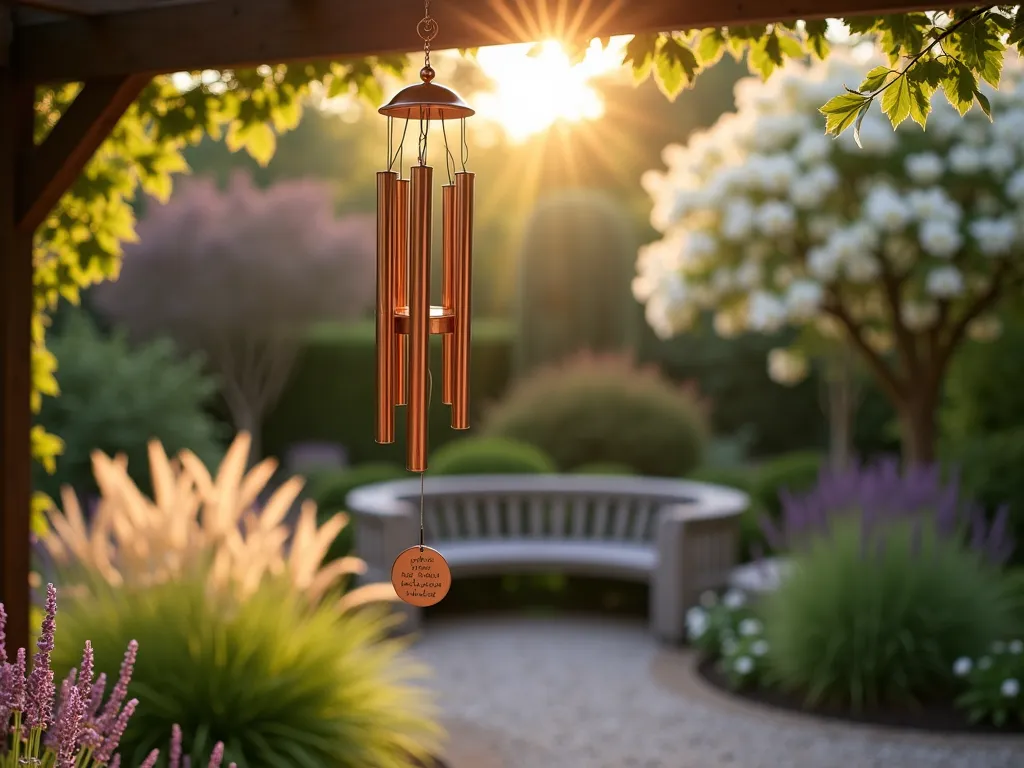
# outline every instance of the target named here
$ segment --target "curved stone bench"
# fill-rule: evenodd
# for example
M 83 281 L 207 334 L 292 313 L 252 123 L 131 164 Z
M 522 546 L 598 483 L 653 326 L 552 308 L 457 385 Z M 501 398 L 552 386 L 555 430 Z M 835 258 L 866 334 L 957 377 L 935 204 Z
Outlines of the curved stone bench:
M 573 475 L 485 475 L 428 477 L 425 484 L 424 518 L 427 544 L 439 550 L 449 563 L 454 577 L 531 572 L 552 572 L 633 580 L 650 584 L 650 623 L 655 636 L 672 643 L 685 638 L 685 612 L 704 590 L 726 585 L 737 558 L 740 516 L 750 501 L 742 492 L 696 482 L 656 478 Z M 346 504 L 355 521 L 356 553 L 368 563 L 363 582 L 389 581 L 392 564 L 399 552 L 419 541 L 419 478 L 366 485 L 351 491 Z M 419 624 L 419 610 L 403 605 L 412 629 Z

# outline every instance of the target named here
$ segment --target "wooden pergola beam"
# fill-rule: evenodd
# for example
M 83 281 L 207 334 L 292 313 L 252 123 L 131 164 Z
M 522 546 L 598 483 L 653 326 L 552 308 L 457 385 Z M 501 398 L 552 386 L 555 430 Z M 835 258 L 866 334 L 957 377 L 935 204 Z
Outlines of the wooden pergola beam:
M 19 175 L 16 221 L 18 228 L 32 232 L 39 226 L 62 195 L 72 184 L 100 144 L 110 133 L 116 123 L 150 80 L 147 75 L 130 75 L 88 81 L 51 131 L 44 142 L 32 151 L 28 164 Z
M 414 0 L 208 0 L 191 4 L 142 9 L 102 16 L 27 26 L 20 30 L 11 58 L 20 77 L 31 82 L 73 81 L 143 72 L 149 73 L 251 66 L 271 62 L 341 58 L 413 51 L 422 48 L 415 29 L 422 12 Z M 432 10 L 440 25 L 437 48 L 465 48 L 559 37 L 580 39 L 624 34 L 855 15 L 884 15 L 934 9 L 935 0 L 725 0 L 716 3 L 699 0 L 438 0 Z M 943 7 L 972 4 L 954 1 Z

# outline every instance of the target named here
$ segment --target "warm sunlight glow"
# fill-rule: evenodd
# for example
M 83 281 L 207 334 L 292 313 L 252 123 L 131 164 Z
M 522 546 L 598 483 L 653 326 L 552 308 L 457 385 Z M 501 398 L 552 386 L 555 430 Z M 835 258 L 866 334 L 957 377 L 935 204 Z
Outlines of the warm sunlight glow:
M 478 51 L 477 60 L 483 72 L 495 82 L 495 91 L 473 94 L 471 102 L 481 117 L 499 123 L 512 140 L 518 141 L 545 130 L 559 121 L 575 122 L 600 118 L 604 112 L 604 103 L 589 82 L 595 77 L 608 74 L 621 68 L 624 48 L 630 37 L 612 38 L 607 48 L 593 40 L 583 60 L 574 64 L 557 40 L 544 41 L 534 52 L 535 44 L 518 44 L 483 48 Z

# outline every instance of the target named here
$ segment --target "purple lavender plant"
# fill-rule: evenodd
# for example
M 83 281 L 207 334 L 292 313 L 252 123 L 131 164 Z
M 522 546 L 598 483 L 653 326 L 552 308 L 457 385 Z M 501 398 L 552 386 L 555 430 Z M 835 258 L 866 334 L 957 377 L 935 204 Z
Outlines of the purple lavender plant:
M 958 472 L 944 483 L 940 465 L 915 466 L 901 472 L 898 460 L 890 458 L 873 464 L 855 465 L 844 471 L 822 468 L 817 486 L 807 494 L 796 495 L 784 490 L 780 493 L 782 516 L 779 523 L 764 515 L 759 523 L 768 545 L 777 552 L 800 549 L 815 539 L 829 535 L 833 522 L 843 518 L 859 518 L 862 554 L 878 554 L 885 546 L 879 542 L 888 524 L 900 521 L 912 523 L 911 549 L 915 555 L 922 546 L 923 528 L 930 521 L 936 534 L 945 538 L 962 535 L 972 549 L 996 564 L 1004 564 L 1013 553 L 1015 543 L 1009 531 L 1008 507 L 1000 507 L 990 524 L 981 506 L 961 498 Z

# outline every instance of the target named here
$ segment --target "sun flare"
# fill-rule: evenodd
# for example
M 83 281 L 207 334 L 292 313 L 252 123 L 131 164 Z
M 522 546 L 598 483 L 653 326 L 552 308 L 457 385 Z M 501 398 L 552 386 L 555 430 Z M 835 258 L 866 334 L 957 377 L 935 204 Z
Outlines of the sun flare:
M 584 60 L 574 63 L 557 40 L 545 41 L 535 48 L 534 44 L 516 44 L 483 48 L 478 51 L 477 60 L 482 70 L 494 83 L 494 90 L 474 95 L 473 102 L 480 116 L 501 125 L 510 140 L 520 141 L 549 128 L 560 121 L 575 122 L 599 119 L 604 113 L 604 103 L 592 84 L 593 78 L 621 69 L 624 47 L 630 36 L 613 38 L 606 47 L 596 40 L 592 41 Z

